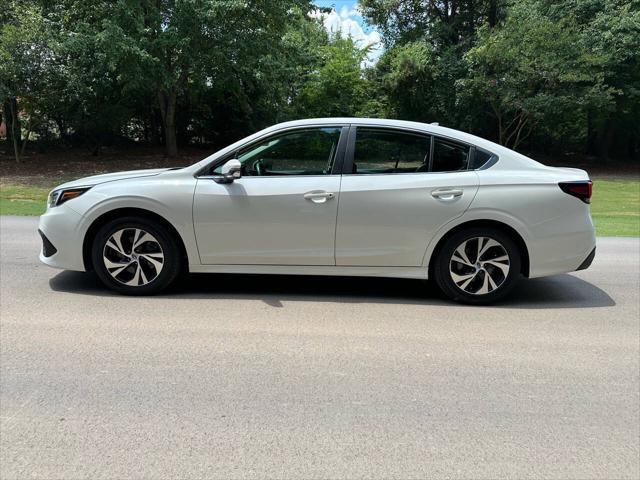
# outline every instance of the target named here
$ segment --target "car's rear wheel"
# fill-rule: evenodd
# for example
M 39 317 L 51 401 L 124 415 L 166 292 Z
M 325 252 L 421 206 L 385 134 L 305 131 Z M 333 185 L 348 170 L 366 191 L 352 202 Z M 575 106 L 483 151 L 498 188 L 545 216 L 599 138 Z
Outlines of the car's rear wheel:
M 108 222 L 98 232 L 92 245 L 92 259 L 94 268 L 101 281 L 108 287 L 121 293 L 135 295 L 145 295 L 157 293 L 167 287 L 176 277 L 180 270 L 180 251 L 175 239 L 165 227 L 150 220 L 138 217 L 126 217 Z
M 446 296 L 456 301 L 473 304 L 488 304 L 501 299 L 507 295 L 515 285 L 521 273 L 521 257 L 517 246 L 511 238 L 500 230 L 491 228 L 470 228 L 456 233 L 446 240 L 435 261 L 433 272 L 437 284 Z

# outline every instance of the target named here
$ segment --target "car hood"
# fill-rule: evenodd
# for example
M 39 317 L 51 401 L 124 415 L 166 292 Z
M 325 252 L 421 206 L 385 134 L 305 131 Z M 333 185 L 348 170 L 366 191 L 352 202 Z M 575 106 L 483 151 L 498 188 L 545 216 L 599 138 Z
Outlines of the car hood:
M 90 176 L 67 182 L 55 188 L 63 188 L 87 186 L 93 186 L 102 183 L 125 179 L 141 177 L 153 176 L 172 169 L 168 168 L 160 168 L 158 169 L 147 169 L 118 172 Z

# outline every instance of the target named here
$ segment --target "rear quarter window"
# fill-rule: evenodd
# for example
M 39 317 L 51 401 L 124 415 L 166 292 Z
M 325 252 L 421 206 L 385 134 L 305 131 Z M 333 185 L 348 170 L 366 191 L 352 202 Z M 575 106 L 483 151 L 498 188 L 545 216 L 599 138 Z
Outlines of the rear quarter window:
M 488 166 L 496 161 L 498 157 L 494 154 L 481 149 L 477 147 L 475 149 L 475 154 L 469 165 L 469 169 L 473 170 Z

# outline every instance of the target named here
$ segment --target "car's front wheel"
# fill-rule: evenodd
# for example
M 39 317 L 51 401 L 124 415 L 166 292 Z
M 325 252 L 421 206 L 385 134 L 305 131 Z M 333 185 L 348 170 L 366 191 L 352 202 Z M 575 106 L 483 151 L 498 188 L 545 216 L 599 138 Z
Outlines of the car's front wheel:
M 473 304 L 486 304 L 494 302 L 506 296 L 516 284 L 521 272 L 521 257 L 517 246 L 511 238 L 500 230 L 491 228 L 470 228 L 456 233 L 446 240 L 435 261 L 433 272 L 437 284 L 444 294 L 456 301 Z
M 126 217 L 108 222 L 98 231 L 92 246 L 92 259 L 94 268 L 98 276 L 106 286 L 121 293 L 135 295 L 144 295 L 157 293 L 167 287 L 176 277 L 180 270 L 180 251 L 175 239 L 165 227 L 145 218 L 135 217 Z

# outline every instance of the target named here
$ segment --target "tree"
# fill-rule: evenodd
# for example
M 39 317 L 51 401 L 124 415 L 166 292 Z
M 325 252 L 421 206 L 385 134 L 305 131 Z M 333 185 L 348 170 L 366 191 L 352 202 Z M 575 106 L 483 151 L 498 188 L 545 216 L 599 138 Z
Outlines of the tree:
M 370 98 L 369 84 L 363 74 L 361 66 L 368 52 L 368 48 L 359 48 L 351 38 L 342 38 L 338 36 L 328 44 L 319 48 L 319 61 L 316 69 L 309 73 L 304 80 L 304 84 L 299 94 L 294 100 L 293 109 L 298 116 L 307 117 L 317 117 L 373 115 L 377 114 L 377 108 L 371 103 Z
M 178 111 L 182 102 L 189 105 L 188 95 L 221 92 L 229 95 L 222 101 L 231 101 L 238 92 L 243 92 L 256 81 L 255 71 L 265 72 L 270 52 L 278 52 L 293 12 L 308 12 L 311 8 L 310 0 L 272 0 L 267 2 L 236 0 L 215 1 L 211 0 L 121 0 L 114 2 L 103 0 L 66 0 L 52 8 L 65 34 L 64 44 L 84 47 L 86 51 L 77 53 L 76 58 L 94 58 L 93 64 L 108 75 L 89 75 L 93 78 L 111 82 L 97 90 L 123 94 L 129 91 L 137 91 L 145 97 L 152 95 L 160 113 L 167 157 L 177 156 L 178 133 L 177 118 L 189 118 Z
M 640 61 L 640 0 L 576 0 L 569 2 L 543 0 L 360 0 L 363 15 L 382 32 L 386 50 L 374 67 L 363 61 L 367 51 L 348 38 L 329 37 L 308 0 L 27 0 L 6 0 L 0 12 L 0 108 L 9 130 L 8 142 L 18 160 L 32 135 L 58 139 L 63 145 L 83 145 L 98 155 L 102 145 L 135 142 L 164 143 L 166 156 L 175 156 L 179 147 L 193 142 L 222 145 L 272 123 L 302 116 L 387 116 L 442 124 L 475 132 L 513 147 L 559 152 L 576 151 L 621 156 L 637 156 L 640 145 Z
M 361 0 L 360 4 L 364 15 L 370 22 L 379 26 L 387 46 L 399 45 L 425 40 L 433 49 L 440 50 L 453 45 L 466 49 L 470 47 L 478 27 L 486 23 L 493 27 L 504 14 L 506 0 L 445 0 L 441 1 L 429 0 Z
M 249 55 L 243 63 L 243 68 L 237 68 L 224 80 L 211 85 L 204 82 L 190 84 L 191 121 L 199 136 L 209 138 L 215 143 L 222 145 L 279 121 L 285 121 L 297 116 L 292 106 L 304 85 L 309 74 L 317 68 L 321 56 L 320 49 L 328 44 L 328 35 L 321 23 L 302 8 L 294 7 L 287 13 L 287 23 L 281 37 L 258 55 Z
M 383 96 L 388 99 L 388 115 L 405 119 L 420 121 L 436 121 L 454 127 L 462 126 L 466 123 L 467 112 L 458 108 L 456 81 L 466 74 L 466 66 L 462 56 L 474 45 L 477 29 L 484 24 L 494 25 L 504 14 L 504 0 L 446 0 L 441 2 L 410 0 L 361 0 L 363 15 L 380 28 L 387 48 L 376 68 L 376 77 Z
M 582 34 L 582 28 L 572 15 L 554 19 L 536 0 L 522 0 L 512 7 L 503 25 L 495 29 L 485 27 L 480 30 L 477 45 L 465 55 L 468 71 L 466 78 L 459 80 L 456 86 L 461 92 L 461 109 L 470 104 L 486 104 L 487 113 L 495 119 L 498 139 L 500 143 L 515 149 L 534 131 L 539 137 L 566 143 L 565 147 L 578 147 L 584 143 L 586 131 L 584 120 L 588 110 L 608 110 L 612 108 L 615 92 L 605 81 L 603 70 L 606 60 L 605 56 L 588 47 L 592 40 Z
M 3 115 L 7 126 L 7 133 L 11 140 L 16 161 L 20 161 L 22 138 L 20 113 L 23 108 L 22 102 L 32 106 L 37 104 L 36 100 L 46 75 L 49 59 L 49 52 L 46 46 L 43 18 L 39 7 L 31 2 L 20 2 L 12 0 L 7 2 L 4 9 L 0 14 L 0 98 L 2 102 Z
M 141 9 L 131 15 L 133 30 L 132 35 L 142 54 L 142 58 L 150 70 L 152 83 L 155 88 L 164 128 L 167 156 L 174 157 L 177 152 L 176 126 L 175 122 L 178 96 L 184 94 L 190 82 L 202 80 L 211 85 L 236 85 L 239 78 L 246 78 L 260 58 L 259 52 L 267 52 L 282 39 L 290 9 L 296 7 L 308 12 L 311 6 L 308 0 L 273 0 L 266 2 L 231 0 L 220 2 L 201 0 L 182 1 L 174 0 L 148 0 L 140 3 Z
M 570 46 L 577 38 L 573 30 L 567 33 L 566 25 L 557 25 L 532 11 L 526 12 L 534 15 L 530 20 L 525 13 L 515 9 L 510 15 L 503 28 L 493 31 L 487 29 L 481 30 L 478 44 L 466 56 L 469 67 L 468 77 L 458 82 L 458 87 L 468 96 L 482 98 L 488 106 L 488 113 L 494 117 L 497 123 L 498 143 L 515 148 L 528 135 L 535 124 L 544 118 L 544 106 L 550 107 L 557 92 L 557 87 L 561 80 L 563 66 L 555 60 L 564 61 L 563 49 Z M 539 48 L 544 49 L 544 54 L 539 56 Z
M 597 73 L 610 93 L 613 101 L 607 103 L 605 108 L 601 105 L 597 105 L 588 111 L 590 127 L 589 136 L 589 149 L 595 153 L 594 144 L 599 143 L 600 147 L 597 151 L 601 158 L 607 159 L 617 135 L 619 144 L 623 149 L 621 153 L 633 157 L 640 149 L 638 142 L 640 138 L 640 125 L 637 120 L 640 116 L 640 4 L 637 0 L 629 1 L 617 1 L 598 2 L 594 7 L 594 11 L 583 31 L 584 42 L 590 54 L 601 59 Z
M 410 120 L 428 122 L 437 121 L 444 124 L 453 125 L 457 124 L 453 84 L 460 75 L 462 63 L 455 53 L 450 48 L 439 54 L 422 41 L 416 41 L 393 47 L 384 53 L 376 69 L 378 79 L 381 89 L 389 100 L 388 112 L 389 116 Z

